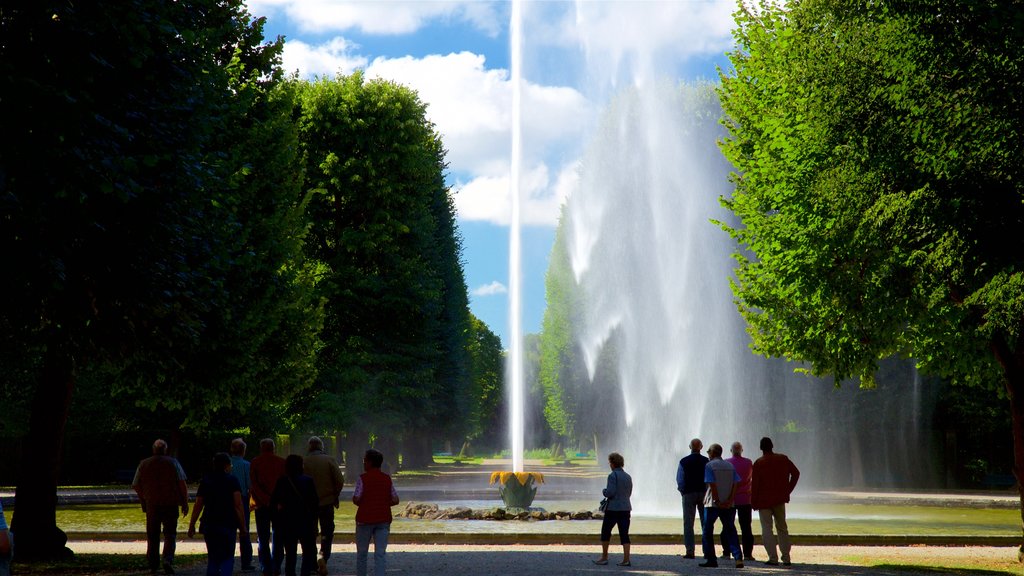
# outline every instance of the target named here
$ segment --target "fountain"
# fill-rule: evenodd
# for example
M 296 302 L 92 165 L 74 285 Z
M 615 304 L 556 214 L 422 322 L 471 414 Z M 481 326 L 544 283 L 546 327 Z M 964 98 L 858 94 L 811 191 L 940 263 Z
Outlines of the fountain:
M 522 84 L 522 5 L 521 0 L 513 0 L 510 27 L 510 43 L 511 53 L 510 82 L 512 89 L 512 109 L 510 186 L 511 208 L 509 274 L 510 326 L 510 344 L 507 369 L 510 386 L 510 428 L 512 472 L 495 472 L 491 475 L 490 484 L 499 483 L 499 493 L 508 509 L 528 509 L 532 503 L 537 491 L 536 484 L 543 483 L 543 474 L 524 471 L 524 392 L 522 352 L 521 305 L 520 179 L 522 151 L 521 108 Z
M 727 445 L 739 439 L 753 460 L 760 436 L 775 436 L 777 449 L 789 453 L 804 471 L 803 486 L 892 485 L 897 481 L 921 487 L 934 479 L 934 438 L 916 435 L 922 417 L 920 381 L 909 362 L 886 362 L 881 386 L 891 388 L 883 393 L 859 392 L 853 382 L 836 391 L 831 382 L 794 374 L 794 364 L 753 356 L 730 290 L 733 242 L 712 220 L 729 221 L 731 216 L 718 202 L 730 193 L 729 166 L 718 152 L 716 140 L 724 136 L 713 86 L 707 83 L 678 84 L 659 75 L 673 69 L 663 46 L 652 46 L 648 34 L 624 32 L 611 49 L 587 55 L 589 78 L 607 80 L 594 86 L 595 96 L 613 92 L 582 160 L 579 187 L 568 201 L 562 226 L 581 309 L 579 322 L 573 328 L 592 391 L 605 405 L 622 406 L 621 414 L 610 414 L 615 432 L 601 442 L 634 463 L 634 508 L 645 514 L 661 514 L 678 509 L 674 472 L 692 437 Z M 585 49 L 598 32 L 588 30 L 589 10 L 608 9 L 605 3 L 576 3 L 576 21 Z

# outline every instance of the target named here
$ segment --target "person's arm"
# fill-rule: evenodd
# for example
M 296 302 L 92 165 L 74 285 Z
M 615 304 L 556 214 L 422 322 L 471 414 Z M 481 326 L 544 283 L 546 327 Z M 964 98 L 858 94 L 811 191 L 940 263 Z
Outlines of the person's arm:
M 203 496 L 199 495 L 196 499 L 192 511 L 192 515 L 189 524 L 187 534 L 189 538 L 194 537 L 196 529 L 196 523 L 204 507 L 204 503 Z
M 363 486 L 362 477 L 357 479 L 352 499 L 353 504 L 360 506 L 363 494 Z
M 722 508 L 728 508 L 732 507 L 740 478 L 738 474 L 734 470 L 733 476 L 734 476 L 732 485 L 728 496 L 725 501 L 722 502 Z
M 603 494 L 609 501 L 615 498 L 617 491 L 617 476 L 613 471 L 608 477 L 607 487 L 603 490 Z
M 391 505 L 394 506 L 400 503 L 398 494 L 395 488 L 393 482 L 391 485 Z
M 790 494 L 794 491 L 797 484 L 800 476 L 800 472 L 792 461 L 787 459 L 789 467 L 789 474 L 790 478 L 788 488 L 788 494 Z
M 677 490 L 682 494 L 684 493 L 685 479 L 685 472 L 681 461 L 677 468 L 676 476 Z
M 344 486 L 344 476 L 341 472 L 339 467 L 336 462 L 332 458 L 332 479 L 334 483 L 335 491 L 335 499 L 334 504 L 335 508 L 339 508 L 340 504 L 340 494 Z
M 131 486 L 138 496 L 141 508 L 144 513 L 146 510 L 146 504 L 143 495 L 143 491 L 141 485 L 141 479 L 140 475 L 141 467 L 141 463 L 137 468 L 131 484 Z
M 185 472 L 177 459 L 173 460 L 177 472 L 179 481 L 178 483 L 182 516 L 183 517 L 187 516 L 189 510 L 188 501 L 189 495 L 186 481 L 187 479 Z

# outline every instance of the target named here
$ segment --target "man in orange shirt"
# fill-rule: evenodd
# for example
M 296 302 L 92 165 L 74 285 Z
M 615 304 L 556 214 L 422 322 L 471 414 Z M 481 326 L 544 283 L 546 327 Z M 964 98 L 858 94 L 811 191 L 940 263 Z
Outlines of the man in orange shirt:
M 258 538 L 258 556 L 262 573 L 267 576 L 272 575 L 274 571 L 271 548 L 271 523 L 273 511 L 270 505 L 271 496 L 278 480 L 285 474 L 285 459 L 275 454 L 275 442 L 268 437 L 260 441 L 260 454 L 250 462 L 251 496 Z
M 797 484 L 800 474 L 799 470 L 786 455 L 774 453 L 772 439 L 765 437 L 760 440 L 760 448 L 764 454 L 753 464 L 751 502 L 752 508 L 758 510 L 763 542 L 768 558 L 765 563 L 774 566 L 779 564 L 779 550 L 781 550 L 782 565 L 791 566 L 790 552 L 791 548 L 786 519 L 785 504 L 790 501 L 790 496 Z M 777 541 L 773 529 L 773 521 L 778 533 Z

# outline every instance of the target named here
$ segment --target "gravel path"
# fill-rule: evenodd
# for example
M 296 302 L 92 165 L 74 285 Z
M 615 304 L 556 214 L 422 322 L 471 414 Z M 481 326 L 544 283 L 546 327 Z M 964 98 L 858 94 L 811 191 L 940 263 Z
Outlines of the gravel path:
M 388 546 L 388 575 L 524 576 L 555 575 L 644 575 L 648 576 L 733 573 L 750 574 L 881 576 L 904 574 L 908 572 L 885 566 L 895 564 L 918 564 L 926 566 L 983 566 L 987 569 L 1024 572 L 1015 560 L 1016 549 L 1008 547 L 968 547 L 798 546 L 793 549 L 794 566 L 790 568 L 768 567 L 757 561 L 750 562 L 742 569 L 734 569 L 732 561 L 722 561 L 718 570 L 701 569 L 697 565 L 701 560 L 684 560 L 679 556 L 680 546 L 648 545 L 633 546 L 632 567 L 620 567 L 613 565 L 621 559 L 621 549 L 613 541 L 610 566 L 597 566 L 590 561 L 598 556 L 598 546 L 566 545 L 438 545 L 404 544 Z M 144 554 L 144 542 L 107 542 L 82 541 L 68 543 L 77 553 L 111 553 Z M 354 545 L 337 545 L 328 567 L 331 576 L 352 576 L 355 571 Z M 206 553 L 201 541 L 179 541 L 178 551 L 188 553 Z M 178 569 L 179 576 L 202 576 L 204 566 L 188 570 Z M 762 549 L 756 549 L 754 554 L 764 558 Z M 942 574 L 941 570 L 931 569 L 929 574 Z M 371 551 L 370 565 L 373 572 Z

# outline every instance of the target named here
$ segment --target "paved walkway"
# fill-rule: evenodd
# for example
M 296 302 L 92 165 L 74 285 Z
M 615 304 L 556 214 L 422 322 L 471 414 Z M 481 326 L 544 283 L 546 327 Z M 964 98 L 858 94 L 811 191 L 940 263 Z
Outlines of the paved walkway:
M 890 566 L 899 564 L 978 566 L 981 561 L 989 569 L 1001 569 L 1012 573 L 1021 567 L 1015 560 L 1016 548 L 1006 547 L 842 547 L 796 546 L 793 550 L 794 567 L 788 568 L 768 567 L 759 562 L 750 562 L 742 569 L 734 569 L 732 561 L 722 561 L 719 570 L 707 570 L 696 566 L 702 560 L 683 560 L 679 555 L 681 547 L 658 545 L 633 546 L 631 568 L 613 565 L 621 559 L 621 549 L 613 538 L 610 566 L 597 566 L 591 562 L 600 552 L 597 545 L 431 545 L 411 544 L 391 545 L 388 550 L 388 576 L 437 575 L 478 576 L 641 575 L 654 576 L 734 573 L 738 574 L 802 576 L 821 575 L 866 576 L 870 575 L 887 576 L 907 573 Z M 145 543 L 71 542 L 70 546 L 78 553 L 119 553 L 144 554 Z M 328 567 L 331 576 L 352 576 L 355 572 L 354 545 L 337 545 Z M 188 553 L 206 553 L 201 542 L 193 540 L 179 543 L 178 551 Z M 200 576 L 205 573 L 205 566 L 199 566 L 188 570 L 178 568 L 180 576 Z M 370 561 L 372 574 L 372 550 Z

